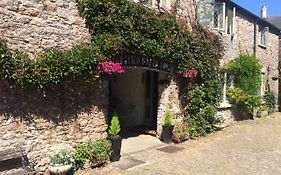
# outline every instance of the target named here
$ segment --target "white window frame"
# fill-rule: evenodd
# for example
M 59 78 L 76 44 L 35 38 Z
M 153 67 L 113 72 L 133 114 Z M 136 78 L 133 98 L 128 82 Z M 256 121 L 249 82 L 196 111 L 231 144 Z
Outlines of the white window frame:
M 268 39 L 269 31 L 269 27 L 264 27 L 263 30 L 259 30 L 259 46 L 266 48 L 268 45 Z
M 222 31 L 227 34 L 234 36 L 236 32 L 236 7 L 234 7 L 231 9 L 226 8 L 226 4 L 223 2 L 216 2 L 214 6 L 214 12 L 213 27 L 215 30 Z M 219 6 L 219 9 L 222 9 L 222 15 L 215 15 L 217 6 Z M 232 15 L 232 20 L 230 21 L 228 14 L 228 10 L 231 11 Z M 215 26 L 215 21 L 217 21 L 217 26 Z M 216 16 L 219 19 L 215 20 Z M 218 17 L 222 16 L 222 19 Z M 230 29 L 228 33 L 228 31 L 230 25 Z M 222 23 L 222 26 L 219 25 Z
M 223 79 L 223 86 L 222 90 L 223 90 L 222 94 L 222 98 L 220 103 L 220 107 L 222 108 L 231 107 L 231 105 L 228 100 L 227 97 L 227 91 L 229 87 L 227 85 L 228 77 L 231 77 L 230 87 L 233 87 L 234 83 L 233 80 L 233 76 L 228 73 L 224 71 L 222 71 L 221 74 L 223 74 L 224 78 Z
M 261 82 L 260 95 L 261 97 L 264 96 L 264 95 L 266 91 L 266 81 L 265 72 L 262 72 L 261 75 Z
M 225 14 L 225 8 L 226 6 L 224 2 L 222 3 L 218 3 L 216 2 L 214 6 L 214 15 L 213 26 L 215 30 L 224 31 L 225 31 L 225 23 L 226 25 L 225 18 L 226 20 L 225 16 L 226 12 Z M 222 13 L 221 11 L 222 15 L 222 19 L 220 18 L 221 15 L 216 15 L 216 7 L 219 6 L 219 8 L 222 8 Z M 215 20 L 216 16 L 218 18 L 217 21 L 217 26 L 215 26 Z M 220 26 L 221 21 L 220 23 L 221 19 L 222 21 L 222 26 Z
M 151 5 L 149 4 L 144 3 L 145 6 L 155 8 L 156 6 L 156 0 L 149 0 L 151 1 Z M 134 0 L 134 2 L 142 2 L 139 0 Z

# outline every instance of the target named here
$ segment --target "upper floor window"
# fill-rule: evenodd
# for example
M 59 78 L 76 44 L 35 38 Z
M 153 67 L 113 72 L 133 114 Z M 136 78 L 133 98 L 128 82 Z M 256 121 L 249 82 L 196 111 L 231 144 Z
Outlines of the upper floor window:
M 225 3 L 215 3 L 214 8 L 214 20 L 213 18 L 214 29 L 223 30 L 224 30 L 225 26 Z
M 149 7 L 153 7 L 155 4 L 155 0 L 139 0 L 139 2 L 144 4 L 145 5 Z
M 235 7 L 231 8 L 226 8 L 226 3 L 216 2 L 214 6 L 214 14 L 213 25 L 214 29 L 218 30 L 223 31 L 228 34 L 233 35 L 235 32 L 235 23 L 236 9 Z
M 264 27 L 263 29 L 262 27 L 259 31 L 259 44 L 260 46 L 267 47 L 268 41 L 268 39 L 269 27 Z

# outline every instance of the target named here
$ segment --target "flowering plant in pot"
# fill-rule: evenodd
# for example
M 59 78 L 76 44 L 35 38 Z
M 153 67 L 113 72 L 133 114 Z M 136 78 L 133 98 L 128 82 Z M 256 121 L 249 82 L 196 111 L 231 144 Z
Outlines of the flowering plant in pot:
M 92 141 L 82 142 L 75 146 L 74 159 L 74 169 L 77 170 L 85 168 L 93 167 L 97 167 L 102 165 L 106 163 L 108 161 L 111 154 L 111 144 L 108 140 L 104 139 L 99 139 Z
M 112 149 L 111 145 L 109 141 L 105 139 L 98 139 L 94 141 L 91 146 L 92 151 L 91 156 L 91 166 L 93 167 L 97 167 L 102 165 L 107 162 L 112 152 L 111 149 Z
M 68 173 L 71 170 L 72 166 L 72 151 L 68 149 L 64 148 L 56 150 L 51 154 L 50 153 L 49 160 L 50 158 L 50 163 L 49 170 L 50 174 L 57 175 L 64 175 Z
M 172 141 L 172 132 L 174 127 L 173 122 L 173 118 L 171 113 L 170 110 L 166 110 L 164 118 L 164 120 L 162 128 L 162 141 L 165 143 L 171 143 Z
M 112 154 L 110 160 L 114 162 L 114 161 L 118 161 L 120 158 L 120 153 L 122 141 L 122 139 L 119 134 L 120 130 L 121 132 L 120 123 L 117 114 L 114 114 L 111 120 L 111 122 L 108 133 L 109 134 L 108 138 L 111 142 L 112 144 Z
M 180 122 L 182 123 L 175 124 L 174 130 L 173 131 L 172 140 L 177 143 L 180 143 L 184 141 L 189 139 L 190 135 L 189 137 L 189 129 L 187 123 L 186 123 Z

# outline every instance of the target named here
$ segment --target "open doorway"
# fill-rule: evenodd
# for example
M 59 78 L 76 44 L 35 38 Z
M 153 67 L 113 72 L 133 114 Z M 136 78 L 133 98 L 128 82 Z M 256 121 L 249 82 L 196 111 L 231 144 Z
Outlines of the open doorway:
M 117 113 L 119 117 L 123 136 L 130 137 L 130 134 L 140 134 L 145 133 L 153 135 L 154 133 L 156 136 L 157 122 L 158 94 L 158 72 L 141 69 L 127 69 L 126 72 L 127 73 L 115 75 L 110 79 L 109 90 L 109 120 L 113 114 Z

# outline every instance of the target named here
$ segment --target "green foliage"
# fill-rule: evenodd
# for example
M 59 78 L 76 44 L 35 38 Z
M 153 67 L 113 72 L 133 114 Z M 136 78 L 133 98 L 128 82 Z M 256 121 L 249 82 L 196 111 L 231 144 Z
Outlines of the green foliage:
M 192 114 L 187 115 L 184 120 L 188 123 L 190 136 L 193 137 L 204 136 L 208 133 L 212 132 L 214 130 L 213 125 L 214 123 L 215 125 L 215 115 L 216 109 L 214 106 L 210 105 L 206 105 L 205 107 L 201 108 L 199 112 Z
M 255 95 L 260 91 L 261 83 L 261 69 L 262 67 L 256 58 L 252 55 L 240 55 L 240 56 L 229 63 L 227 67 L 233 72 L 234 78 L 234 83 L 236 87 L 238 87 L 243 90 L 247 94 L 251 95 Z
M 91 163 L 98 162 L 96 161 L 104 160 L 108 159 L 111 154 L 111 143 L 108 141 L 104 139 L 98 139 L 92 142 L 83 142 L 79 144 L 75 147 L 75 152 L 73 157 L 74 159 L 74 169 L 77 170 L 84 168 L 84 164 L 87 160 L 88 161 Z
M 68 149 L 64 149 L 66 148 L 62 149 L 59 149 L 54 152 L 50 155 L 49 154 L 50 164 L 53 165 L 68 165 L 72 163 L 72 151 Z
M 179 122 L 181 123 L 176 123 L 173 131 L 173 140 L 179 143 L 184 141 L 189 138 L 189 127 L 187 123 L 185 122 Z
M 121 129 L 120 130 L 120 125 L 119 120 L 117 114 L 114 114 L 112 118 L 111 123 L 109 130 L 109 135 L 112 136 L 117 136 Z
M 79 0 L 78 3 L 81 15 L 86 18 L 86 24 L 91 32 L 93 44 L 110 55 L 126 55 L 126 54 L 164 60 L 172 63 L 176 63 L 178 67 L 178 72 L 182 73 L 191 68 L 201 69 L 205 72 L 211 70 L 213 66 L 217 66 L 218 61 L 221 57 L 222 53 L 221 45 L 216 36 L 197 25 L 192 26 L 194 27 L 193 33 L 190 33 L 188 27 L 179 23 L 175 16 L 165 13 L 160 14 L 155 11 L 144 6 L 139 3 L 135 3 L 125 0 L 116 1 L 114 0 Z
M 167 109 L 165 112 L 163 124 L 166 126 L 172 126 L 173 122 L 173 118 L 171 113 L 170 110 Z
M 90 79 L 94 79 L 98 74 L 95 69 L 99 59 L 103 57 L 95 47 L 88 45 L 78 45 L 69 50 L 64 51 L 59 49 L 51 49 L 46 51 L 42 53 L 36 58 L 32 60 L 26 56 L 18 52 L 8 50 L 6 46 L 3 41 L 0 41 L 0 76 L 9 81 L 13 85 L 19 85 L 23 87 L 31 87 L 42 88 L 51 85 L 60 83 L 64 81 L 74 80 L 79 79 L 89 80 Z
M 166 61 L 176 66 L 176 70 L 179 75 L 191 69 L 196 69 L 198 72 L 194 82 L 184 79 L 181 89 L 181 100 L 185 102 L 186 106 L 186 118 L 194 119 L 193 125 L 196 130 L 204 133 L 212 131 L 211 114 L 202 114 L 202 111 L 209 109 L 209 105 L 215 108 L 219 101 L 220 94 L 219 61 L 222 57 L 223 53 L 223 48 L 219 37 L 197 24 L 192 24 L 192 31 L 191 33 L 188 26 L 177 21 L 176 16 L 166 13 L 159 13 L 142 5 L 125 0 L 77 0 L 79 12 L 86 20 L 86 24 L 92 36 L 92 46 L 78 46 L 68 51 L 63 51 L 56 49 L 46 51 L 34 60 L 27 59 L 26 56 L 9 51 L 5 47 L 0 44 L 0 54 L 5 56 L 0 57 L 0 75 L 11 83 L 26 87 L 34 87 L 41 88 L 46 86 L 80 78 L 87 80 L 94 78 L 98 75 L 95 69 L 102 54 L 113 57 L 123 55 L 136 55 L 141 57 L 161 60 Z M 203 127 L 199 126 L 201 122 L 205 125 Z M 196 91 L 197 86 L 201 92 Z M 196 119 L 196 116 L 201 116 Z
M 253 112 L 254 107 L 259 107 L 261 104 L 261 99 L 262 98 L 257 95 L 260 90 L 261 86 L 261 66 L 255 56 L 251 55 L 240 55 L 239 57 L 230 62 L 227 66 L 229 70 L 233 72 L 234 76 L 234 83 L 235 87 L 228 90 L 228 95 L 230 102 L 237 105 L 237 109 L 245 116 Z
M 275 92 L 270 91 L 266 91 L 263 97 L 263 98 L 268 108 L 268 113 L 270 114 L 274 112 L 275 111 L 276 99 L 274 93 Z

